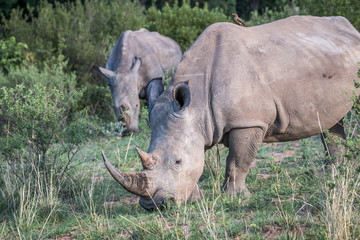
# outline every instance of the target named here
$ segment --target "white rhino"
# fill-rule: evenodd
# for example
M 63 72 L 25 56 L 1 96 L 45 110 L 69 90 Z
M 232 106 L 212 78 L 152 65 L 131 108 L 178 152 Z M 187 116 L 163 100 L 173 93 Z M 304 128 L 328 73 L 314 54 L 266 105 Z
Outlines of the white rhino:
M 354 81 L 357 77 L 358 63 L 360 59 L 360 34 L 344 17 L 325 17 L 295 16 L 260 26 L 245 28 L 229 23 L 217 23 L 207 28 L 185 54 L 165 92 L 158 97 L 150 113 L 151 133 L 151 142 L 147 153 L 138 150 L 143 164 L 144 170 L 136 174 L 125 174 L 115 169 L 103 154 L 106 166 L 114 178 L 129 191 L 140 196 L 140 205 L 149 210 L 165 203 L 168 198 L 184 201 L 199 194 L 197 182 L 202 173 L 204 165 L 204 151 L 221 142 L 230 149 L 226 161 L 226 170 L 223 190 L 230 195 L 246 191 L 245 179 L 251 164 L 262 142 L 276 142 L 294 140 L 308 137 L 320 133 L 322 129 L 328 129 L 339 136 L 343 136 L 341 125 L 337 125 L 352 107 L 351 97 L 354 90 L 359 97 L 359 89 L 355 89 Z
M 170 76 L 182 57 L 182 52 L 180 46 L 173 40 L 156 32 L 150 32 L 144 28 L 137 31 L 125 31 L 120 37 L 111 51 L 105 68 L 95 66 L 95 68 L 100 74 L 108 79 L 108 84 L 111 90 L 114 104 L 113 105 L 117 119 L 125 122 L 126 128 L 125 132 L 135 132 L 139 131 L 138 124 L 138 119 L 140 107 L 139 98 L 143 99 L 147 98 L 147 88 L 150 82 L 154 80 L 161 83 L 165 79 Z

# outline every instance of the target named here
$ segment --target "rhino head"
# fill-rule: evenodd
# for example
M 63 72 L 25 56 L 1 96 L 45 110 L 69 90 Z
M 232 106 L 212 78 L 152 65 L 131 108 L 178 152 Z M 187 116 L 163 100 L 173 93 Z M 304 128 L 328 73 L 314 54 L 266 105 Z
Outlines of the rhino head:
M 143 169 L 141 172 L 134 174 L 128 174 L 120 172 L 113 167 L 103 154 L 105 164 L 111 174 L 125 189 L 134 194 L 140 196 L 139 204 L 148 211 L 167 204 L 168 200 L 185 201 L 190 197 L 197 197 L 199 190 L 196 184 L 202 173 L 204 162 L 204 149 L 205 141 L 204 136 L 199 128 L 201 124 L 197 124 L 199 114 L 194 114 L 191 107 L 191 100 L 190 91 L 187 83 L 181 83 L 174 86 L 169 86 L 165 92 L 156 100 L 150 114 L 151 134 L 151 141 L 147 154 L 139 149 L 138 152 L 142 161 Z
M 95 69 L 104 77 L 108 80 L 107 83 L 110 88 L 113 98 L 113 107 L 118 121 L 123 121 L 126 126 L 124 133 L 133 132 L 139 132 L 140 130 L 138 127 L 138 120 L 140 108 L 140 103 L 139 99 L 141 78 L 139 73 L 139 69 L 141 65 L 141 61 L 139 58 L 135 58 L 133 63 L 131 67 L 132 68 L 125 72 L 116 72 L 100 67 L 94 66 Z

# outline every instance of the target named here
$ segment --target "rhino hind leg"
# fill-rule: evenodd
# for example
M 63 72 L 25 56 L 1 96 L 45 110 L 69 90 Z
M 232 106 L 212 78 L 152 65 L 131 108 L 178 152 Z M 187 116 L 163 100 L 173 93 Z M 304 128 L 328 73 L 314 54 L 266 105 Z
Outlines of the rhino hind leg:
M 326 134 L 326 133 L 321 135 L 321 139 L 326 152 L 326 155 L 325 164 L 328 165 L 332 163 L 331 158 L 335 159 L 337 163 L 345 153 L 345 149 L 344 145 L 340 144 L 336 141 L 336 137 L 337 137 L 341 140 L 346 140 L 346 136 L 343 125 L 343 120 L 341 120 L 328 130 L 330 134 Z
M 228 133 L 228 137 L 225 144 L 229 147 L 229 153 L 226 160 L 226 166 L 225 179 L 222 188 L 223 191 L 231 195 L 234 195 L 239 193 L 243 193 L 246 195 L 250 194 L 245 185 L 245 180 L 251 164 L 261 145 L 263 139 L 263 135 L 264 131 L 259 128 L 248 128 L 244 129 L 233 129 Z
M 194 189 L 189 198 L 190 203 L 192 201 L 200 200 L 203 196 L 204 196 L 202 191 L 199 185 L 197 184 L 196 184 Z

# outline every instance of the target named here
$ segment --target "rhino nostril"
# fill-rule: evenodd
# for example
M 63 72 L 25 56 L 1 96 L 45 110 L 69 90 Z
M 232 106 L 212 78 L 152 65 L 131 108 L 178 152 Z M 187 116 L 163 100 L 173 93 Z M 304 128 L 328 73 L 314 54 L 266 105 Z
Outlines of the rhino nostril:
M 123 122 L 125 122 L 124 116 L 121 114 L 120 116 L 119 114 L 118 121 Z
M 120 113 L 118 117 L 118 121 L 121 121 L 125 123 L 126 127 L 129 127 L 130 123 L 130 119 L 129 110 L 130 110 L 128 105 L 124 104 L 125 105 L 119 105 L 121 106 L 117 109 L 121 112 Z

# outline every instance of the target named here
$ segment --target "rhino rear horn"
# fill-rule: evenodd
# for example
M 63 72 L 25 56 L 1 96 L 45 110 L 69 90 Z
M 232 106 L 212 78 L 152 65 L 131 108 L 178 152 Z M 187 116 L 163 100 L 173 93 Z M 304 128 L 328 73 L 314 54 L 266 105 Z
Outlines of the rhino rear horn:
M 150 182 L 145 173 L 144 172 L 140 172 L 135 174 L 129 174 L 123 173 L 117 170 L 108 160 L 103 150 L 102 152 L 102 156 L 106 167 L 114 179 L 128 191 L 132 193 L 141 197 L 148 197 L 151 195 Z
M 136 148 L 139 155 L 142 161 L 143 167 L 146 169 L 150 169 L 155 165 L 157 161 L 156 160 L 152 155 L 142 151 L 141 149 L 137 148 Z

